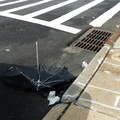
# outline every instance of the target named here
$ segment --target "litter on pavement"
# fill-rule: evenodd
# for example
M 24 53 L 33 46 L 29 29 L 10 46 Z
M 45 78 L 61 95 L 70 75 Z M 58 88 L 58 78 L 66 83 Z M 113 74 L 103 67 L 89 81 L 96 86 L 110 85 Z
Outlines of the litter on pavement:
M 118 27 L 119 29 L 120 25 L 116 25 L 117 29 Z
M 11 49 L 6 49 L 7 52 L 11 51 L 9 50 Z
M 59 96 L 55 96 L 56 92 L 55 91 L 51 91 L 49 94 L 47 99 L 49 100 L 49 105 L 52 105 L 60 101 L 60 97 Z
M 86 68 L 88 65 L 86 61 L 83 61 L 82 64 L 82 68 Z

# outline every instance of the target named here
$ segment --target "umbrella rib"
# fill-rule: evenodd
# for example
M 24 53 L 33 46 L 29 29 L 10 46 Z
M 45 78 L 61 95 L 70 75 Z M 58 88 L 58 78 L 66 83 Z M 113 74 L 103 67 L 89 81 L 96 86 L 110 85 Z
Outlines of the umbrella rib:
M 16 67 L 16 69 L 18 69 L 21 74 L 32 82 L 33 82 L 34 86 L 35 85 L 37 84 L 33 81 L 34 77 L 31 81 L 30 77 L 29 77 L 22 72 L 21 72 L 19 68 Z

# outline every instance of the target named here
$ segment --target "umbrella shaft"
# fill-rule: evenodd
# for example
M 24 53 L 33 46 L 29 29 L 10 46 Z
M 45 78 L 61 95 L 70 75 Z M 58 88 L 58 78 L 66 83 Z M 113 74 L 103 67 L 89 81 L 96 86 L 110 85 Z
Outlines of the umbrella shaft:
M 36 53 L 37 65 L 37 69 L 39 73 L 39 60 L 38 47 L 38 42 L 36 42 Z

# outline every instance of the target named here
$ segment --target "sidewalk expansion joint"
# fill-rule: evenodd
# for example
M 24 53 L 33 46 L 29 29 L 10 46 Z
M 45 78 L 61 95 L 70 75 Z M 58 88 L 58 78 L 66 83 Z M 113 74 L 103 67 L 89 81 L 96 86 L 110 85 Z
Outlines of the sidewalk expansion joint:
M 82 108 L 94 111 L 94 110 L 87 106 L 83 105 L 76 101 L 75 103 L 74 101 L 74 105 L 79 106 L 77 107 L 82 107 Z
M 80 107 L 86 109 L 90 111 L 93 111 L 107 116 L 118 119 L 119 120 L 120 120 L 120 118 L 118 118 L 115 116 L 102 112 L 98 111 L 95 109 L 93 109 L 87 106 L 83 105 L 76 101 L 74 104 L 75 105 L 78 107 Z
M 61 118 L 68 109 L 71 104 L 69 103 L 68 105 L 60 115 L 56 120 L 60 120 Z
M 95 110 L 95 112 L 108 116 L 113 117 L 111 118 L 115 118 L 119 120 L 120 120 L 120 118 L 118 118 L 115 116 L 102 112 Z

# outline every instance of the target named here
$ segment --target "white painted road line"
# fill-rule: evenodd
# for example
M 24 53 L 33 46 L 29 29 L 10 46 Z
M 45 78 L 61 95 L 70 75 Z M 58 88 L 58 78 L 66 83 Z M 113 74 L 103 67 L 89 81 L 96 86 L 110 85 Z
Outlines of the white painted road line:
M 114 67 L 118 67 L 119 69 L 120 65 L 112 63 L 105 61 L 103 62 L 110 65 L 112 65 Z
M 27 0 L 21 0 L 17 1 L 11 2 L 0 4 L 0 8 L 1 7 L 9 5 L 16 4 L 22 2 L 29 1 Z
M 0 2 L 5 1 L 7 0 L 0 0 Z
M 51 6 L 49 7 L 35 12 L 25 15 L 27 17 L 33 17 L 46 13 L 59 8 L 74 2 L 79 1 L 77 0 L 70 0 L 63 2 L 56 5 Z
M 119 3 L 109 10 L 94 20 L 89 24 L 95 27 L 100 27 L 106 22 L 110 19 L 116 14 L 120 11 L 120 1 Z
M 120 108 L 107 105 L 108 104 L 105 104 L 95 101 L 87 99 L 82 98 L 78 99 L 82 101 L 89 102 L 91 105 L 93 103 L 101 106 L 109 108 L 120 111 Z
M 102 2 L 105 0 L 94 0 L 94 1 L 87 4 L 83 6 L 68 13 L 50 22 L 53 23 L 51 22 L 59 24 L 63 23 L 68 20 L 74 17 L 87 10 Z
M 54 0 L 45 0 L 37 2 L 36 2 L 22 6 L 15 8 L 3 11 L 6 12 L 13 12 L 24 9 L 32 7 L 38 5 L 52 1 Z
M 49 21 L 41 20 L 33 17 L 44 14 L 51 11 L 67 5 L 77 1 L 79 0 L 68 0 L 49 7 L 45 8 L 44 9 L 33 12 L 26 15 L 20 15 L 12 14 L 12 12 L 13 12 L 28 8 L 42 4 L 52 1 L 54 0 L 42 0 L 37 2 L 31 3 L 29 3 L 29 4 L 14 8 L 3 11 L 0 12 L 0 15 L 3 16 L 15 19 L 29 22 L 38 24 L 49 27 L 63 31 L 74 34 L 76 34 L 82 30 L 76 28 L 67 26 L 61 24 L 63 23 L 85 11 L 99 4 L 106 0 L 95 0 L 87 4 L 72 11 L 58 18 L 51 21 Z M 119 3 L 108 11 L 103 14 L 89 24 L 95 27 L 99 27 L 109 20 L 111 18 L 117 13 L 120 11 L 120 1 Z M 18 1 L 4 3 L 0 4 L 0 7 L 4 6 L 11 5 L 27 1 L 29 0 L 16 0 Z M 4 0 L 0 0 L 1 1 L 6 1 Z
M 120 96 L 116 96 L 115 102 L 114 104 L 115 108 L 118 104 L 120 100 Z
M 3 13 L 5 12 L 0 12 L 0 15 L 3 16 L 15 19 L 29 22 L 38 24 L 49 27 L 63 31 L 74 34 L 76 34 L 82 30 L 80 29 L 79 29 L 67 26 L 58 24 L 53 24 L 55 23 L 51 24 L 49 21 L 39 20 L 41 19 L 30 18 L 23 16 L 10 13 L 5 13 L 7 12 Z
M 102 90 L 106 92 L 106 91 L 109 92 L 116 94 L 120 94 L 120 92 L 115 91 L 108 89 L 99 87 L 97 86 L 89 85 L 87 86 L 93 88 L 97 89 Z M 79 84 L 83 86 L 87 85 L 80 82 L 77 82 L 77 84 Z

